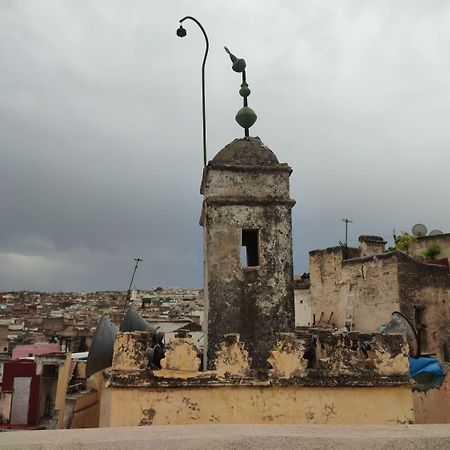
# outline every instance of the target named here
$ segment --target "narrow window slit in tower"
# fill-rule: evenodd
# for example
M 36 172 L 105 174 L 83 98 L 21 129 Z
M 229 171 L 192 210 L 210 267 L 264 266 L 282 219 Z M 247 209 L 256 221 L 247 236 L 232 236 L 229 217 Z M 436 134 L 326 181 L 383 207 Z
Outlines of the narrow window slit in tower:
M 256 229 L 243 229 L 242 232 L 241 265 L 244 267 L 253 267 L 259 265 L 259 249 L 258 251 L 259 243 L 259 231 Z

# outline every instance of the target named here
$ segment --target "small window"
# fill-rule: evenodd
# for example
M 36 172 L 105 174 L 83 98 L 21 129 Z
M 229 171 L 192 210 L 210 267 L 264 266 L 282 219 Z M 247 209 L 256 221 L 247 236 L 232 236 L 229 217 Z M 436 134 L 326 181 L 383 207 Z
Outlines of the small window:
M 254 267 L 259 265 L 259 238 L 259 234 L 258 230 L 252 229 L 243 229 L 242 232 L 241 262 L 242 267 Z
M 414 307 L 415 311 L 415 317 L 416 327 L 419 328 L 423 325 L 424 307 L 422 306 L 416 306 Z

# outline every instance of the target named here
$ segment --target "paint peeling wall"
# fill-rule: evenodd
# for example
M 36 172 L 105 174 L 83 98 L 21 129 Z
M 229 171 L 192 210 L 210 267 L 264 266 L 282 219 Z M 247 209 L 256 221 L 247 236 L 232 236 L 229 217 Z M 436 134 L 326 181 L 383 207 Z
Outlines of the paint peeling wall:
M 114 366 L 114 361 L 122 361 L 114 356 L 112 370 L 106 372 L 106 383 L 101 391 L 100 426 L 121 426 L 163 424 L 230 423 L 337 423 L 370 424 L 407 423 L 413 421 L 412 395 L 408 374 L 408 347 L 404 336 L 351 333 L 347 335 L 338 334 L 323 330 L 305 330 L 298 334 L 280 333 L 275 336 L 268 360 L 269 370 L 253 370 L 249 364 L 249 351 L 237 335 L 227 335 L 221 345 L 217 360 L 219 371 L 193 371 L 191 363 L 198 360 L 193 343 L 184 337 L 176 338 L 168 347 L 162 370 L 120 370 L 120 365 Z M 181 345 L 188 351 L 179 353 Z M 119 333 L 117 340 L 123 342 Z M 190 354 L 191 362 L 185 360 Z
M 103 419 L 100 426 L 121 426 L 181 424 L 206 424 L 210 423 L 231 424 L 387 424 L 412 423 L 414 418 L 411 392 L 409 387 L 382 387 L 350 388 L 340 387 L 334 388 L 294 387 L 224 386 L 220 387 L 192 388 L 187 387 L 143 390 L 125 389 L 115 389 L 111 394 L 111 415 Z

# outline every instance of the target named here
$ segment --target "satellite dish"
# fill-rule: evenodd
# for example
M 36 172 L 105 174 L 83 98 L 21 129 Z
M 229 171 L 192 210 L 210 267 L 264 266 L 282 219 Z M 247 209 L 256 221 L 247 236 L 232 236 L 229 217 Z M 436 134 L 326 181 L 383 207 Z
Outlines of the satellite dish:
M 420 356 L 420 344 L 418 336 L 414 328 L 405 316 L 399 312 L 396 311 L 392 313 L 390 322 L 382 328 L 381 333 L 384 334 L 406 334 L 411 356 L 416 358 Z
M 427 233 L 427 229 L 425 225 L 418 223 L 419 224 L 415 224 L 412 228 L 412 234 L 416 237 L 421 237 L 426 235 Z
M 120 331 L 124 332 L 139 331 L 144 331 L 149 332 L 152 336 L 157 334 L 157 331 L 155 327 L 146 321 L 142 317 L 133 306 L 130 306 L 127 311 L 123 320 L 120 326 Z
M 431 236 L 435 236 L 443 234 L 444 233 L 440 230 L 433 230 L 428 234 Z
M 103 315 L 97 326 L 88 356 L 86 368 L 86 375 L 88 379 L 94 373 L 112 366 L 114 341 L 119 332 L 118 328 L 113 324 L 107 315 Z

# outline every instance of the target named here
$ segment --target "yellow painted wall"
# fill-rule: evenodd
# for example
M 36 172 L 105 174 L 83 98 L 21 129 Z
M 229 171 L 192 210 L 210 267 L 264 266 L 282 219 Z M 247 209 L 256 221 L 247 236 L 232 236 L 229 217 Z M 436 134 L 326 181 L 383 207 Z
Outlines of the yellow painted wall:
M 105 388 L 102 395 L 100 426 L 131 426 L 157 424 L 206 424 L 210 423 L 233 424 L 392 424 L 413 422 L 414 418 L 412 393 L 409 386 L 391 387 L 288 387 L 276 386 L 266 387 L 243 385 L 237 386 L 203 387 L 185 387 L 153 389 L 117 388 Z
M 422 392 L 414 392 L 414 406 L 416 423 L 426 424 L 439 423 L 450 423 L 450 375 L 447 375 L 442 385 L 439 389 L 432 389 Z
M 74 429 L 77 428 L 97 428 L 99 425 L 99 402 L 89 406 L 84 409 L 78 411 L 74 413 L 71 423 L 70 428 Z

